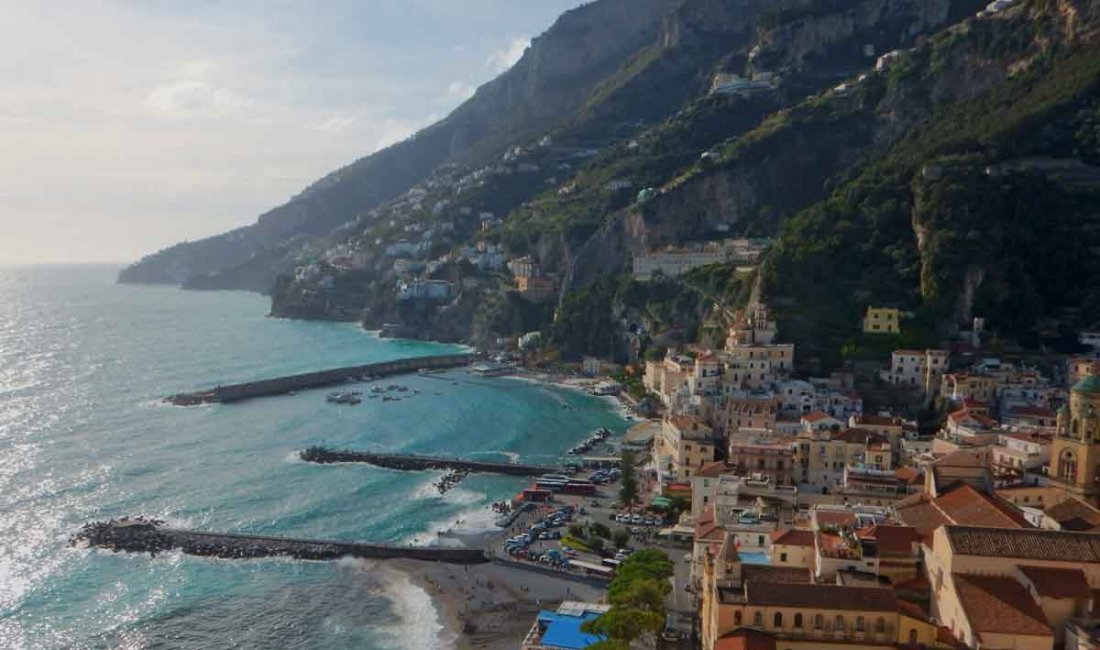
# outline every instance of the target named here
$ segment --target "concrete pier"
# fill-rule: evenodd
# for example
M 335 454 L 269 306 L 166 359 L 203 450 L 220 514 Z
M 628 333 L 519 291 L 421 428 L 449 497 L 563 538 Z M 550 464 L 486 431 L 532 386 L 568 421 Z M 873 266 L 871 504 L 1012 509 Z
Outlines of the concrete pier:
M 560 467 L 528 465 L 499 462 L 475 461 L 463 459 L 401 454 L 386 454 L 345 450 L 334 450 L 321 447 L 312 447 L 299 453 L 301 459 L 310 462 L 323 464 L 340 463 L 363 463 L 391 469 L 415 471 L 420 470 L 461 470 L 480 473 L 494 473 L 518 476 L 533 476 L 562 472 Z
M 306 560 L 333 560 L 345 557 L 376 559 L 404 558 L 461 564 L 475 564 L 490 561 L 485 552 L 479 549 L 391 546 L 354 542 L 292 538 L 243 534 L 204 532 L 166 527 L 158 520 L 122 518 L 113 521 L 88 523 L 71 540 L 72 545 L 85 544 L 114 551 L 153 554 L 178 550 L 191 555 L 232 559 L 245 559 L 280 556 Z
M 333 386 L 342 383 L 424 371 L 442 370 L 467 365 L 478 358 L 472 354 L 456 354 L 406 358 L 369 364 L 310 372 L 236 384 L 220 385 L 212 389 L 188 393 L 181 393 L 167 397 L 166 401 L 179 406 L 190 406 L 211 403 L 224 403 L 284 394 L 296 391 Z

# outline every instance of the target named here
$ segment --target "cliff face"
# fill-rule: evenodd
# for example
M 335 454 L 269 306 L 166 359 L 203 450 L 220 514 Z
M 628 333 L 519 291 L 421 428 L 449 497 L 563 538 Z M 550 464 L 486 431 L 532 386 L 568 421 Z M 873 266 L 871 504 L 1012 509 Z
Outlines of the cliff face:
M 835 93 L 825 99 L 778 112 L 749 134 L 731 141 L 713 165 L 698 164 L 666 185 L 650 204 L 613 216 L 579 252 L 574 262 L 571 286 L 580 286 L 627 263 L 632 254 L 682 240 L 704 237 L 722 223 L 752 235 L 773 235 L 781 220 L 827 195 L 836 177 L 881 153 L 922 118 L 931 102 L 961 101 L 1004 78 L 1004 68 L 979 80 L 973 69 L 987 67 L 981 62 L 963 62 L 963 67 L 937 79 L 928 96 L 913 97 L 899 84 L 887 90 L 880 79 Z M 978 6 L 978 2 L 868 0 L 846 4 L 836 11 L 810 11 L 804 2 L 765 15 L 753 44 L 747 68 L 756 72 L 773 72 L 793 79 L 796 90 L 850 75 L 853 70 L 867 70 L 875 61 L 863 48 L 879 53 L 909 46 Z
M 205 288 L 235 288 L 268 291 L 275 274 L 293 267 L 294 251 L 275 251 L 290 239 L 319 237 L 405 191 L 444 162 L 480 157 L 547 129 L 576 110 L 597 83 L 616 70 L 627 56 L 652 40 L 674 0 L 599 0 L 564 14 L 546 33 L 535 39 L 520 61 L 511 69 L 485 86 L 444 120 L 405 141 L 364 158 L 322 178 L 287 203 L 260 216 L 255 224 L 203 240 L 179 244 L 142 259 L 119 274 L 121 282 L 185 283 Z
M 786 220 L 763 269 L 764 293 L 778 311 L 784 335 L 797 341 L 808 354 L 828 365 L 838 362 L 837 352 L 858 335 L 858 316 L 868 304 L 893 304 L 918 313 L 916 328 L 932 333 L 951 333 L 977 315 L 985 319 L 987 330 L 1024 345 L 1057 344 L 1071 331 L 1092 325 L 1100 316 L 1100 294 L 1086 279 L 1098 273 L 1096 251 L 1100 249 L 1097 202 L 1100 180 L 1096 137 L 1090 134 L 1100 96 L 1100 58 L 1095 40 L 1096 2 L 1025 2 L 1002 13 L 971 20 L 937 35 L 908 56 L 886 76 L 873 112 L 873 140 L 880 151 L 865 162 L 852 166 L 827 195 Z

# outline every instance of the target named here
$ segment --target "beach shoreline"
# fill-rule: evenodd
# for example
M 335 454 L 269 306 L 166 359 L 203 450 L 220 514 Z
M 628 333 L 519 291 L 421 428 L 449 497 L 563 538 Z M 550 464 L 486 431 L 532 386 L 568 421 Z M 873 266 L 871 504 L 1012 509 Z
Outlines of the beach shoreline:
M 463 566 L 403 559 L 388 562 L 389 568 L 404 573 L 412 583 L 427 592 L 435 606 L 443 629 L 440 634 L 441 646 L 463 650 L 513 650 L 520 645 L 534 623 L 536 614 L 542 609 L 554 609 L 564 600 L 598 601 L 604 593 L 603 589 L 553 575 L 494 563 Z

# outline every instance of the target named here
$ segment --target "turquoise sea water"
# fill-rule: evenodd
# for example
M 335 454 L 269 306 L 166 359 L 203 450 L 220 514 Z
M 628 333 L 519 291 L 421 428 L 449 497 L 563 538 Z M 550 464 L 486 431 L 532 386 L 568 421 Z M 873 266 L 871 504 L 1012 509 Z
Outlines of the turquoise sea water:
M 383 450 L 462 454 L 469 457 L 551 461 L 598 426 L 626 427 L 613 404 L 577 393 L 504 378 L 474 380 L 457 371 L 442 378 L 414 376 L 394 380 L 422 393 L 399 402 L 366 401 L 355 407 L 331 405 L 320 390 L 232 405 L 184 408 L 161 405 L 159 398 L 172 392 L 298 371 L 455 350 L 453 345 L 382 341 L 352 325 L 266 319 L 267 299 L 253 294 L 185 292 L 165 287 L 116 286 L 111 267 L 65 268 L 0 269 L 0 648 L 411 648 L 434 644 L 439 625 L 427 596 L 384 567 L 351 562 L 313 563 L 273 560 L 235 562 L 170 555 L 152 558 L 67 548 L 67 539 L 86 521 L 124 515 L 148 514 L 194 528 L 407 543 L 431 541 L 441 527 L 480 528 L 493 520 L 484 505 L 514 494 L 523 482 L 514 478 L 473 476 L 442 498 L 431 487 L 434 474 L 397 472 L 362 466 L 315 466 L 296 461 L 295 451 L 314 443 Z

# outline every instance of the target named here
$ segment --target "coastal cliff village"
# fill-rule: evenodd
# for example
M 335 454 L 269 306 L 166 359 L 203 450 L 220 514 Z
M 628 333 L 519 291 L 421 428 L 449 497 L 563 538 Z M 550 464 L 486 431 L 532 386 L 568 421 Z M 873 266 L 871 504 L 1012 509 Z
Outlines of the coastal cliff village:
M 900 411 L 867 408 L 852 371 L 799 379 L 794 372 L 795 346 L 781 341 L 767 305 L 755 304 L 736 313 L 722 349 L 684 348 L 629 370 L 641 377 L 597 384 L 602 393 L 641 383 L 624 402 L 661 413 L 633 427 L 649 433 L 642 502 L 681 501 L 682 514 L 654 536 L 676 564 L 663 643 L 667 647 L 700 647 L 705 650 L 905 648 L 1087 649 L 1100 647 L 1100 350 L 1085 355 L 1044 359 L 1046 371 L 982 350 L 980 323 L 967 339 L 940 349 L 894 349 L 887 364 L 873 370 L 874 402 L 893 399 Z M 577 632 L 579 623 L 604 612 L 569 602 L 563 611 L 542 613 L 523 646 L 524 650 L 585 647 L 601 638 Z M 866 337 L 897 337 L 906 327 L 907 315 L 893 308 L 870 306 L 861 325 Z M 582 369 L 592 376 L 604 367 L 590 358 Z M 1097 333 L 1082 333 L 1081 342 L 1096 345 Z M 633 522 L 629 512 L 614 521 Z
M 605 427 L 569 451 L 570 463 L 531 466 L 536 479 L 511 500 L 498 502 L 501 530 L 475 559 L 495 571 L 505 564 L 527 582 L 457 568 L 450 581 L 489 598 L 463 595 L 463 646 L 493 649 L 516 640 L 524 650 L 860 650 L 885 649 L 1100 650 L 1100 0 L 592 0 L 571 11 L 532 44 L 514 68 L 482 87 L 449 117 L 390 147 L 333 172 L 246 228 L 158 251 L 121 272 L 120 282 L 181 284 L 186 289 L 246 289 L 270 295 L 272 317 L 354 322 L 380 336 L 469 345 L 477 355 L 447 358 L 447 370 L 468 365 L 471 375 L 521 374 L 619 400 L 634 422 L 623 437 Z M 395 404 L 405 386 L 375 386 L 364 398 Z M 440 494 L 464 479 L 469 459 L 448 466 Z M 233 397 L 233 388 L 177 397 L 190 404 Z M 521 623 L 522 631 L 507 638 L 484 621 Z M 569 583 L 549 596 L 534 593 L 542 580 Z M 359 392 L 335 392 L 332 401 L 354 405 Z M 324 460 L 345 450 L 310 450 Z

